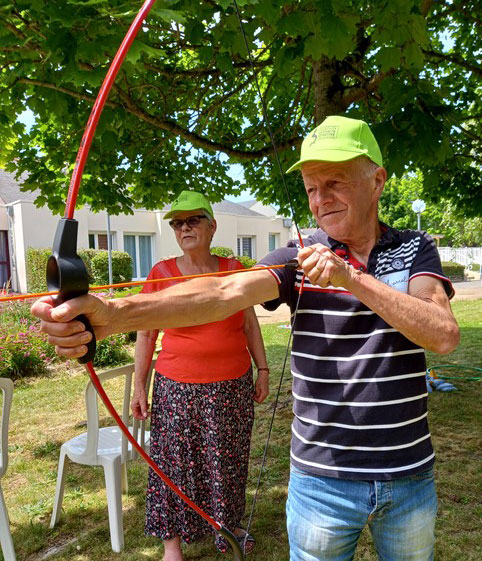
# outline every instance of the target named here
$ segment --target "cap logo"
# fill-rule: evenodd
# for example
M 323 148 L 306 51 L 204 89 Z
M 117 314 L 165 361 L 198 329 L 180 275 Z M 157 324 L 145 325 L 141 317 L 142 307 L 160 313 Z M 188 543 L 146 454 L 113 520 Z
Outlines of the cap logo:
M 324 126 L 318 128 L 313 132 L 312 136 L 312 140 L 310 146 L 319 140 L 324 139 L 331 139 L 336 138 L 339 126 Z

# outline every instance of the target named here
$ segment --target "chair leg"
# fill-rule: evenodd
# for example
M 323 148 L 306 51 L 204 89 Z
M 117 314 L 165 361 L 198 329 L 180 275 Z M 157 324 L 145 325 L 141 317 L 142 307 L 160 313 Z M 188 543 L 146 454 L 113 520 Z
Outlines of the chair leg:
M 66 476 L 66 471 L 68 460 L 66 453 L 61 449 L 59 460 L 57 479 L 55 494 L 53 505 L 53 510 L 50 523 L 50 528 L 54 528 L 54 527 L 59 520 L 61 513 L 61 508 L 63 499 Z
M 10 532 L 9 523 L 9 519 L 5 503 L 1 486 L 0 487 L 0 544 L 3 555 L 5 561 L 16 561 L 16 557 L 12 537 Z
M 124 546 L 123 523 L 121 489 L 122 469 L 120 455 L 110 459 L 105 459 L 103 464 L 105 476 L 108 510 L 111 541 L 112 548 L 114 552 L 121 552 Z
M 127 467 L 127 462 L 124 462 L 121 467 L 121 488 L 122 494 L 127 494 L 128 492 L 128 488 Z

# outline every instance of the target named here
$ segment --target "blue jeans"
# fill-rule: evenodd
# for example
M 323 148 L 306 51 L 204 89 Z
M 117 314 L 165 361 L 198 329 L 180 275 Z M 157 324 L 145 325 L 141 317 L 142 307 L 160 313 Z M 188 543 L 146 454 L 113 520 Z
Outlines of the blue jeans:
M 290 561 L 349 561 L 353 559 L 360 534 L 366 523 L 370 527 L 379 561 L 433 561 L 434 530 L 437 505 L 433 469 L 411 476 L 390 481 L 355 481 L 312 475 L 291 467 L 287 507 L 287 523 L 290 548 Z

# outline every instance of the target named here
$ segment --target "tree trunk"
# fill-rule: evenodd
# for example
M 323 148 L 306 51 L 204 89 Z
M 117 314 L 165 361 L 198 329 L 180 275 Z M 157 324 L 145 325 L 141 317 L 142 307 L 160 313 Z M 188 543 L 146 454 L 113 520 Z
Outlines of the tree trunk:
M 335 65 L 326 58 L 322 58 L 321 60 L 313 61 L 313 76 L 314 98 L 314 114 L 316 125 L 320 124 L 327 116 L 343 112 L 343 109 L 340 102 L 337 103 L 336 99 L 341 100 L 342 86 L 336 71 Z

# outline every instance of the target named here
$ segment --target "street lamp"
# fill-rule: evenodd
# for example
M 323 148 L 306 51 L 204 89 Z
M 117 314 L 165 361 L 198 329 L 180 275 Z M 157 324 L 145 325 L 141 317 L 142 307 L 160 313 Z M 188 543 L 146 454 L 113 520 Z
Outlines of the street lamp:
M 421 230 L 421 213 L 425 211 L 426 207 L 426 205 L 424 201 L 420 199 L 418 199 L 412 202 L 412 209 L 417 215 L 417 230 Z

